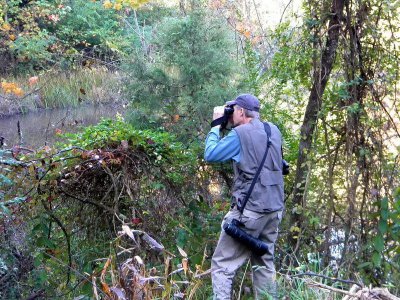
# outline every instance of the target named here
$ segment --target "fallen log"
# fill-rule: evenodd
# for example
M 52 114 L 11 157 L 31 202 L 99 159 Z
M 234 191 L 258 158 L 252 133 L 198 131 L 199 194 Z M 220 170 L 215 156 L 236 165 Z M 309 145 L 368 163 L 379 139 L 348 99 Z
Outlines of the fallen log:
M 365 287 L 361 289 L 361 288 L 355 285 L 350 289 L 350 293 L 356 295 L 349 296 L 351 295 L 347 295 L 341 300 L 400 300 L 400 298 L 390 293 L 387 288 L 379 288 Z

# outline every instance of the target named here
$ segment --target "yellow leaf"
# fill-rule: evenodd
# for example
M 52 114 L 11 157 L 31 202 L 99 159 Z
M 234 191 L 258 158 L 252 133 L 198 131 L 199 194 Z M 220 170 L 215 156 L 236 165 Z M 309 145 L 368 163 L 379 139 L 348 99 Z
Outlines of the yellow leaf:
M 20 88 L 15 88 L 13 91 L 14 94 L 19 97 L 22 97 L 24 94 L 23 90 Z
M 113 5 L 110 1 L 106 1 L 103 3 L 103 7 L 107 9 L 114 7 L 113 6 Z
M 292 226 L 290 229 L 291 232 L 301 232 L 301 229 L 300 228 L 296 226 Z
M 122 9 L 122 5 L 119 3 L 115 3 L 114 5 L 114 9 L 117 10 L 121 10 Z
M 11 30 L 11 27 L 9 23 L 4 23 L 1 27 L 1 28 L 3 31 L 7 31 Z

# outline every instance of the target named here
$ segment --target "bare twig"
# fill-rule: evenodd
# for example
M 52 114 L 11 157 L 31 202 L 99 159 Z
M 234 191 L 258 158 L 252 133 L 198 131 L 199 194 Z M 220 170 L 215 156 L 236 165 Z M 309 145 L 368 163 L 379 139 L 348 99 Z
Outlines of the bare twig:
M 17 128 L 19 140 L 19 145 L 23 145 L 23 137 L 21 128 L 19 119 L 17 122 Z
M 320 283 L 310 280 L 311 281 L 306 281 L 305 283 L 310 286 L 315 287 L 332 291 L 338 293 L 344 294 L 349 296 L 352 297 L 358 298 L 357 294 L 347 291 L 336 288 Z
M 292 0 L 290 0 L 285 7 L 282 13 L 279 21 L 279 25 L 280 25 L 284 17 L 284 15 L 287 9 L 292 2 Z
M 347 280 L 336 278 L 331 277 L 320 274 L 315 273 L 311 272 L 305 272 L 307 273 L 303 273 L 291 275 L 291 277 L 300 277 L 307 276 L 320 277 L 329 280 L 333 282 L 339 282 L 343 283 L 356 285 L 362 288 L 365 286 L 361 283 L 356 282 L 351 280 Z
M 93 288 L 95 289 L 105 296 L 108 296 L 96 285 L 95 280 L 93 283 L 89 276 L 88 277 L 79 272 L 75 269 L 67 265 L 62 261 L 56 257 L 46 252 L 43 254 L 51 258 L 59 264 L 67 268 L 85 281 L 90 284 L 92 284 Z

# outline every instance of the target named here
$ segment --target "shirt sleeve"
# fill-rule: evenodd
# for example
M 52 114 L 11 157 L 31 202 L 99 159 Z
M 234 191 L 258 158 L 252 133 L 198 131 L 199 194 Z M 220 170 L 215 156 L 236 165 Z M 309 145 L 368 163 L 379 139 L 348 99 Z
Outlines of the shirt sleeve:
M 204 155 L 204 159 L 208 162 L 222 162 L 227 160 L 232 159 L 239 163 L 240 160 L 240 141 L 238 136 L 235 130 L 231 130 L 228 135 L 221 139 L 219 135 L 219 127 L 213 127 L 207 136 Z

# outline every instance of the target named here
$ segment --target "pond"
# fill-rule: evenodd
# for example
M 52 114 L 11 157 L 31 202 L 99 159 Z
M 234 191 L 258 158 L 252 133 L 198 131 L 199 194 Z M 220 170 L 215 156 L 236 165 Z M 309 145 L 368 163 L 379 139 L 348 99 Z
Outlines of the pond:
M 124 114 L 125 110 L 124 105 L 86 105 L 74 108 L 62 108 L 47 110 L 43 110 L 4 117 L 0 119 L 0 136 L 4 138 L 4 148 L 10 148 L 14 145 L 18 145 L 22 135 L 22 146 L 34 149 L 47 145 L 51 145 L 58 140 L 57 132 L 77 132 L 80 127 L 95 124 L 103 118 L 113 118 L 118 114 Z M 18 122 L 21 134 L 18 133 Z

